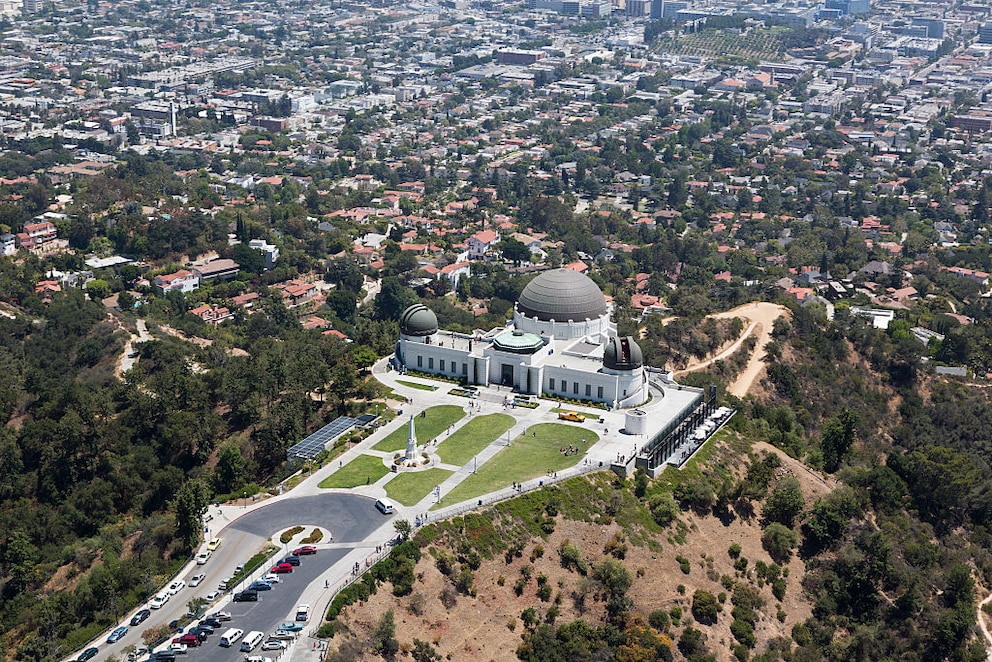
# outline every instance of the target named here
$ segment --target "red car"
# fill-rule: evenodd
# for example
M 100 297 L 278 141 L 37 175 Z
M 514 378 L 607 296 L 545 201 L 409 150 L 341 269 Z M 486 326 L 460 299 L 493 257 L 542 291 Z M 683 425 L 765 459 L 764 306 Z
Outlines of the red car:
M 279 574 L 286 573 L 293 573 L 293 566 L 288 563 L 279 563 L 270 568 L 270 572 Z
M 317 553 L 317 548 L 311 545 L 305 545 L 298 548 L 293 551 L 293 555 L 299 556 L 304 555 L 312 555 Z
M 184 644 L 189 647 L 195 647 L 200 645 L 200 641 L 199 637 L 195 634 L 185 634 L 179 638 L 179 643 Z

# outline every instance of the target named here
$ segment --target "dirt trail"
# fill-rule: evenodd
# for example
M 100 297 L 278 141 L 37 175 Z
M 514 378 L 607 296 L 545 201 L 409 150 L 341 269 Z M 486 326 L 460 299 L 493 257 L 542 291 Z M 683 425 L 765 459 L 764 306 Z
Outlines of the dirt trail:
M 737 351 L 745 341 L 757 328 L 760 333 L 760 325 L 752 322 L 743 332 L 739 337 L 717 353 L 701 361 L 690 361 L 686 368 L 675 371 L 676 377 L 681 374 L 701 370 L 716 362 L 727 358 Z
M 743 305 L 728 311 L 711 315 L 712 318 L 720 319 L 741 318 L 748 323 L 746 330 L 733 345 L 710 358 L 681 372 L 688 372 L 703 369 L 715 361 L 727 357 L 739 348 L 746 338 L 753 335 L 757 340 L 755 347 L 745 367 L 733 383 L 728 386 L 727 391 L 737 397 L 743 398 L 764 368 L 765 346 L 770 339 L 774 321 L 780 317 L 789 315 L 788 309 L 783 306 L 767 302 L 756 302 Z
M 977 609 L 978 622 L 986 641 L 987 655 L 987 659 L 992 662 L 992 635 L 987 624 L 987 617 L 983 611 L 983 607 L 988 604 L 992 603 L 992 594 L 990 594 L 980 602 Z

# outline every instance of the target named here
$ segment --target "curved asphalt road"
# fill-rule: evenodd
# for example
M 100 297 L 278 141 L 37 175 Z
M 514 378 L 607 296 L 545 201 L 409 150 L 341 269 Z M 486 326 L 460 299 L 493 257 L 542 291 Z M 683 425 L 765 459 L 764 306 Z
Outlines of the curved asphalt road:
M 236 530 L 266 538 L 290 526 L 319 526 L 331 531 L 334 543 L 362 542 L 387 520 L 374 506 L 375 500 L 371 498 L 347 493 L 327 493 L 282 500 L 258 508 L 240 517 L 229 525 L 225 530 Z
M 215 589 L 220 578 L 232 575 L 237 564 L 245 562 L 264 542 L 278 532 L 297 525 L 308 527 L 319 526 L 332 533 L 334 540 L 323 540 L 318 555 L 302 557 L 303 565 L 270 592 L 261 593 L 259 603 L 220 603 L 236 617 L 224 626 L 242 628 L 247 632 L 254 629 L 270 632 L 276 624 L 293 616 L 303 590 L 322 573 L 344 557 L 352 548 L 347 543 L 360 544 L 391 519 L 378 512 L 373 498 L 348 493 L 328 492 L 314 495 L 277 499 L 242 515 L 219 531 L 211 530 L 208 537 L 219 536 L 225 541 L 204 567 L 190 563 L 178 576 L 188 582 L 193 575 L 202 572 L 208 577 L 199 587 L 184 589 L 160 610 L 154 610 L 148 620 L 138 626 L 130 628 L 126 636 L 115 644 L 107 645 L 105 635 L 87 645 L 99 647 L 99 661 L 113 654 L 123 659 L 122 651 L 131 644 L 140 645 L 142 632 L 153 625 L 167 623 L 185 613 L 187 602 L 195 597 L 202 597 Z M 190 649 L 189 660 L 241 660 L 244 655 L 236 650 L 217 647 L 218 633 L 209 640 L 204 649 Z M 267 564 L 254 573 L 243 585 L 267 571 Z M 127 625 L 133 611 L 120 621 Z M 326 544 L 334 542 L 335 548 L 327 549 Z M 209 611 L 218 609 L 216 604 Z

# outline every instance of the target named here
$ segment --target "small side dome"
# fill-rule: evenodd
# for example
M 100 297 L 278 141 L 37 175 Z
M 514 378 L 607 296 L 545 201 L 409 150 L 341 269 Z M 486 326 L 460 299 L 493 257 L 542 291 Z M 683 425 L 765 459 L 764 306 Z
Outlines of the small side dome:
M 603 364 L 605 368 L 615 370 L 633 370 L 643 367 L 643 357 L 642 350 L 632 337 L 614 337 L 608 340 L 604 350 Z
M 435 313 L 423 304 L 419 303 L 410 306 L 403 312 L 400 318 L 400 330 L 404 335 L 420 337 L 432 335 L 438 331 L 438 322 Z
M 528 333 L 518 330 L 501 333 L 493 341 L 493 347 L 500 351 L 518 354 L 532 354 L 538 351 L 544 347 L 544 340 L 539 336 L 532 333 Z

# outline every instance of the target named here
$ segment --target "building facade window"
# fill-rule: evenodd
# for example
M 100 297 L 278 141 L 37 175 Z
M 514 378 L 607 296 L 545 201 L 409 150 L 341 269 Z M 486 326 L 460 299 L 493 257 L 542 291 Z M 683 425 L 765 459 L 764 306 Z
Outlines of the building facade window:
M 604 396 L 604 390 L 602 386 L 598 386 L 597 389 L 597 399 L 602 400 Z
M 423 367 L 423 357 L 421 356 L 417 356 L 417 366 L 419 367 Z
M 462 363 L 462 374 L 463 376 L 467 376 L 467 363 Z
M 554 389 L 555 391 L 555 379 L 550 377 L 549 382 L 549 390 L 553 391 Z
M 428 369 L 433 370 L 434 368 L 434 358 L 429 356 L 428 361 Z
M 587 384 L 585 387 L 585 396 L 590 398 L 591 394 L 591 385 Z
M 573 393 L 574 395 L 578 395 L 579 391 L 579 383 L 574 381 L 573 386 Z
M 446 366 L 446 362 L 444 359 L 440 359 L 440 370 L 441 372 L 445 372 Z

